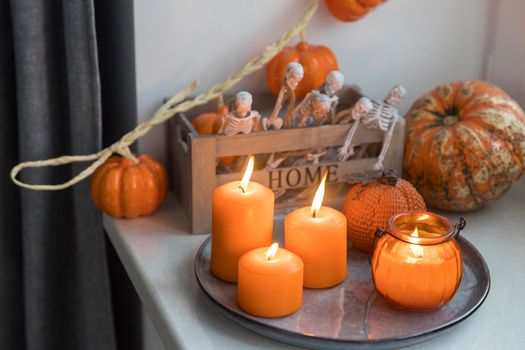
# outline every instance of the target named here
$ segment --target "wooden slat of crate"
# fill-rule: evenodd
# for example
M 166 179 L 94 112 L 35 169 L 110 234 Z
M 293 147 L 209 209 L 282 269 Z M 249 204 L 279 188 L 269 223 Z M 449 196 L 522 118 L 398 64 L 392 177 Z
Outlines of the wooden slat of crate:
M 341 146 L 351 127 L 351 123 L 341 125 L 329 125 L 312 128 L 313 127 L 280 130 L 255 133 L 247 135 L 221 136 L 215 137 L 217 142 L 217 156 L 229 156 L 268 153 L 284 151 L 292 151 L 311 148 Z M 354 144 L 358 145 L 363 143 L 382 142 L 382 134 L 360 125 L 354 139 Z
M 287 167 L 272 169 L 264 169 L 253 172 L 251 179 L 272 189 L 276 189 L 275 183 L 279 172 L 282 186 L 278 186 L 279 189 L 286 189 L 299 188 L 314 185 L 319 182 L 321 176 L 325 171 L 336 166 L 339 174 L 348 174 L 356 172 L 360 172 L 371 169 L 377 160 L 377 158 L 362 159 L 344 162 L 340 162 L 324 163 L 316 165 L 306 165 L 294 167 Z M 240 177 L 240 173 L 230 173 L 226 174 L 219 174 L 216 176 L 217 180 L 217 185 L 219 185 L 233 181 L 238 181 Z M 292 171 L 294 178 L 298 177 L 302 179 L 296 186 L 290 186 L 284 177 Z M 335 183 L 344 181 L 344 178 L 328 177 L 328 183 L 333 182 Z M 311 175 L 316 174 L 315 177 Z

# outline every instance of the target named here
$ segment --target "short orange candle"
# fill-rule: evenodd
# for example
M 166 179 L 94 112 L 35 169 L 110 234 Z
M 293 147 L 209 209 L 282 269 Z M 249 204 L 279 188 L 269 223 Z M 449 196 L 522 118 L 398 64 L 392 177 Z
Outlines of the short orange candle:
M 228 183 L 218 187 L 214 190 L 212 198 L 212 222 L 211 271 L 216 277 L 229 282 L 237 282 L 238 259 L 245 253 L 253 249 L 264 246 L 268 246 L 272 243 L 274 212 L 274 194 L 269 188 L 249 180 L 253 167 L 253 157 L 251 157 L 242 180 Z
M 272 318 L 285 316 L 294 312 L 300 308 L 302 301 L 303 275 L 303 262 L 298 256 L 284 249 L 278 247 L 276 242 L 270 248 L 266 247 L 253 250 L 243 255 L 239 260 L 238 273 L 238 305 L 246 312 L 255 316 Z
M 390 220 L 389 227 L 377 241 L 375 247 L 372 260 L 373 279 L 378 292 L 384 296 L 386 300 L 394 305 L 410 309 L 431 310 L 446 304 L 454 295 L 459 285 L 462 274 L 462 260 L 460 248 L 455 239 L 458 232 L 463 228 L 464 224 L 452 226 L 446 218 L 429 212 L 409 212 L 394 216 Z
M 286 216 L 284 224 L 285 230 L 285 247 L 302 258 L 304 265 L 304 287 L 311 288 L 327 288 L 338 284 L 346 278 L 347 270 L 347 253 L 346 218 L 340 211 L 321 205 L 324 194 L 324 188 L 326 179 L 325 175 L 316 193 L 311 207 L 305 207 L 297 209 Z

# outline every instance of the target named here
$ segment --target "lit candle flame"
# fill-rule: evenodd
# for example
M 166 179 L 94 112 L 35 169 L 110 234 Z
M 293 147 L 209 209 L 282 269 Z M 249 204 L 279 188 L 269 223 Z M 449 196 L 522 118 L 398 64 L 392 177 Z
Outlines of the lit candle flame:
M 242 178 L 240 185 L 240 187 L 243 193 L 245 192 L 247 188 L 253 171 L 254 165 L 254 156 L 251 156 L 248 161 L 245 172 Z
M 276 242 L 270 246 L 265 255 L 265 256 L 268 261 L 272 259 L 275 255 L 278 249 L 278 243 Z
M 423 257 L 423 247 L 414 244 L 410 244 L 410 248 L 412 252 L 415 257 L 419 258 Z M 412 233 L 409 235 L 416 238 L 419 238 L 419 234 L 417 226 L 416 226 Z
M 315 218 L 321 207 L 324 196 L 325 190 L 325 184 L 327 176 L 327 173 L 325 173 L 317 190 L 313 199 L 311 207 L 311 213 L 314 218 Z

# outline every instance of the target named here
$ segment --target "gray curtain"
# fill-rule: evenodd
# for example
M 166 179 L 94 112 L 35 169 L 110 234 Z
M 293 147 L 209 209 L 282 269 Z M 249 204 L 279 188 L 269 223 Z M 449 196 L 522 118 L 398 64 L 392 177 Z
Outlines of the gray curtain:
M 49 192 L 23 190 L 13 185 L 9 178 L 9 169 L 20 161 L 42 159 L 67 154 L 86 154 L 98 150 L 101 145 L 101 122 L 100 87 L 97 58 L 93 0 L 13 0 L 0 2 L 0 160 L 1 167 L 0 178 L 0 349 L 116 349 L 104 237 L 100 214 L 92 205 L 89 193 L 89 181 L 85 181 L 68 190 Z M 25 182 L 46 184 L 62 182 L 80 170 L 79 165 L 24 171 L 21 177 Z

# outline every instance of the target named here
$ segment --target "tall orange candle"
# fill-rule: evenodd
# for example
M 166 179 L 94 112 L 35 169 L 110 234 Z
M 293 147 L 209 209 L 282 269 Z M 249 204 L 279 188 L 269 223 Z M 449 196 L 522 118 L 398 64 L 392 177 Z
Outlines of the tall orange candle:
M 237 282 L 238 259 L 245 253 L 256 248 L 270 245 L 272 241 L 274 212 L 274 194 L 269 188 L 249 180 L 253 169 L 253 157 L 251 157 L 242 180 L 232 182 L 219 186 L 214 190 L 212 198 L 212 224 L 211 271 L 216 277 L 229 282 Z
M 299 309 L 302 303 L 303 273 L 303 262 L 298 256 L 284 249 L 278 247 L 276 242 L 270 247 L 258 248 L 243 255 L 239 260 L 238 273 L 238 305 L 246 312 L 256 316 L 273 318 L 288 315 Z
M 285 247 L 302 258 L 304 265 L 304 287 L 311 288 L 327 288 L 338 284 L 346 278 L 347 270 L 347 252 L 346 217 L 337 210 L 321 205 L 324 194 L 326 175 L 325 175 L 316 193 L 311 207 L 303 207 L 292 212 L 285 217 Z

